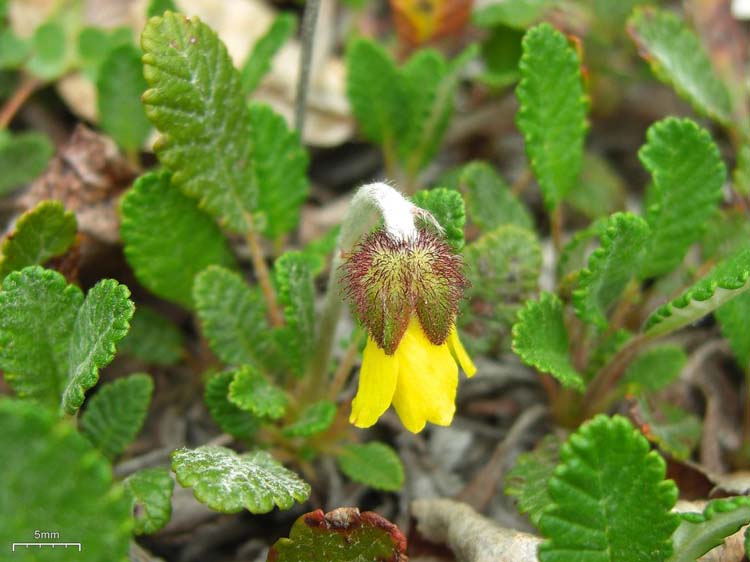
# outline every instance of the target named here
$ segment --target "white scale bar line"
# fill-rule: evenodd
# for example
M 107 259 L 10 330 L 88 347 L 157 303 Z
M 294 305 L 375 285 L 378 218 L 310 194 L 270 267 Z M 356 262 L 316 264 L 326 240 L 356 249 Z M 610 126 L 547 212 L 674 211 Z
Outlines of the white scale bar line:
M 57 546 L 62 546 L 66 548 L 66 549 L 70 546 L 77 547 L 79 552 L 83 551 L 81 543 L 12 543 L 12 551 L 15 552 L 17 546 L 27 548 L 32 546 L 36 546 L 40 548 L 43 546 L 51 546 L 53 549 Z

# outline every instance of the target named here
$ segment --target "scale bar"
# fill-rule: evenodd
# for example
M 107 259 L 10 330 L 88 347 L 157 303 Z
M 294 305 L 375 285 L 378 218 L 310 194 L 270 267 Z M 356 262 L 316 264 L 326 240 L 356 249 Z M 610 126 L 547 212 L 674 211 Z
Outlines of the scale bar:
M 55 547 L 59 546 L 63 547 L 67 549 L 69 546 L 73 547 L 77 547 L 79 552 L 82 550 L 81 543 L 12 543 L 12 551 L 15 552 L 17 546 L 20 547 L 26 547 L 26 548 L 35 546 L 41 548 L 46 546 L 50 546 L 54 549 Z

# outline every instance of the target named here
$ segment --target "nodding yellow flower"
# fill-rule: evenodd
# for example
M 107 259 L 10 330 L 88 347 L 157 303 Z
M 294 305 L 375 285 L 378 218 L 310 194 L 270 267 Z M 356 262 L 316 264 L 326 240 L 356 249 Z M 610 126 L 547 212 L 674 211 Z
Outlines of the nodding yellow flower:
M 425 230 L 415 231 L 413 236 L 398 238 L 383 230 L 379 230 L 364 239 L 346 259 L 344 281 L 349 299 L 357 316 L 369 333 L 361 367 L 358 392 L 353 402 L 350 423 L 363 428 L 372 426 L 392 403 L 406 428 L 415 433 L 421 431 L 428 421 L 438 425 L 448 426 L 454 417 L 459 364 L 468 377 L 477 371 L 459 339 L 455 325 L 459 302 L 466 284 L 460 259 L 446 242 Z

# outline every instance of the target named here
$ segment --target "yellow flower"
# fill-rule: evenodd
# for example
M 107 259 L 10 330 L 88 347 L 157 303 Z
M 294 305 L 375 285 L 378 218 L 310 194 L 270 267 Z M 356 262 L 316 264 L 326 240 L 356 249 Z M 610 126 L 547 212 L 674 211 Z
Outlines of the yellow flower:
M 357 394 L 353 401 L 350 422 L 360 428 L 371 427 L 392 403 L 405 427 L 414 434 L 420 432 L 428 422 L 444 426 L 450 425 L 454 415 L 459 363 L 467 376 L 472 377 L 477 370 L 461 343 L 454 324 L 443 344 L 436 345 L 429 340 L 417 317 L 413 315 L 394 353 L 388 354 L 369 336 L 363 357 Z

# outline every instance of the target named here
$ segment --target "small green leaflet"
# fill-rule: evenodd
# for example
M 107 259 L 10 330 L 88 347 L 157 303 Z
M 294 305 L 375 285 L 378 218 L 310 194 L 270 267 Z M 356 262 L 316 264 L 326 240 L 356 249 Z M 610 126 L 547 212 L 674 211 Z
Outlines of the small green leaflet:
M 505 0 L 498 2 L 494 2 L 485 6 L 479 7 L 472 14 L 472 22 L 481 27 L 493 27 L 501 25 L 524 30 L 543 17 L 544 14 L 557 4 L 559 4 L 561 0 Z
M 173 0 L 150 0 L 148 4 L 146 14 L 148 18 L 161 15 L 167 11 L 172 11 L 176 13 L 177 9 Z
M 568 193 L 578 179 L 583 159 L 583 147 L 586 130 L 586 99 L 584 95 L 579 57 L 574 48 L 569 45 L 564 35 L 545 22 L 529 30 L 523 38 L 523 54 L 520 62 L 521 80 L 516 90 L 519 106 L 516 121 L 524 136 L 528 159 L 541 188 L 547 210 L 553 210 Z
M 241 409 L 249 412 L 258 417 L 275 420 L 284 416 L 288 400 L 283 390 L 275 386 L 260 372 L 249 365 L 245 365 L 238 370 L 229 386 L 229 401 Z
M 10 26 L 4 26 L 0 20 L 0 69 L 5 70 L 15 70 L 19 69 L 27 58 L 29 54 L 31 46 L 29 40 L 16 36 Z
M 135 525 L 134 531 L 137 535 L 154 533 L 166 525 L 171 517 L 172 509 L 171 500 L 174 487 L 174 483 L 167 468 L 157 467 L 141 470 L 131 475 L 123 481 L 124 488 L 132 500 L 132 508 Z
M 332 424 L 336 414 L 337 408 L 335 403 L 325 400 L 311 404 L 304 409 L 295 422 L 283 428 L 282 433 L 288 437 L 309 437 L 326 431 Z
M 367 485 L 376 489 L 387 491 L 397 491 L 402 487 L 404 480 L 404 469 L 396 452 L 386 444 L 375 441 L 364 444 L 346 444 L 337 455 L 338 464 L 343 473 L 353 480 Z
M 242 88 L 245 95 L 249 95 L 257 88 L 265 74 L 270 70 L 272 60 L 281 47 L 293 34 L 297 26 L 297 18 L 293 13 L 285 12 L 278 15 L 264 35 L 257 41 L 241 69 Z
M 143 374 L 135 374 L 102 386 L 89 401 L 80 421 L 81 431 L 101 453 L 111 460 L 119 456 L 134 439 L 142 427 L 145 421 L 153 390 L 153 382 L 150 376 Z
M 183 338 L 181 332 L 175 324 L 149 307 L 139 304 L 133 317 L 129 333 L 119 344 L 120 353 L 136 357 L 146 362 L 158 365 L 173 365 L 179 361 L 183 353 Z
M 700 441 L 702 433 L 702 424 L 700 418 L 693 414 L 665 401 L 652 403 L 644 397 L 637 401 L 636 418 L 644 430 L 646 437 L 657 445 L 666 453 L 678 460 L 688 460 Z
M 98 82 L 101 70 L 105 68 L 104 61 L 109 57 L 111 52 L 119 47 L 126 46 L 137 53 L 139 76 L 135 77 L 135 84 L 141 88 L 137 93 L 137 100 L 140 105 L 140 95 L 145 88 L 145 82 L 142 75 L 142 68 L 140 62 L 140 52 L 133 45 L 133 30 L 129 27 L 119 27 L 109 30 L 94 26 L 90 26 L 82 29 L 78 35 L 77 44 L 77 53 L 81 70 L 94 84 Z M 147 122 L 142 106 L 139 109 L 142 121 Z M 132 90 L 132 85 L 122 85 L 127 90 Z
M 572 294 L 575 311 L 579 318 L 596 325 L 602 329 L 607 329 L 607 312 L 615 304 L 628 283 L 638 271 L 650 233 L 649 225 L 641 218 L 630 213 L 616 213 L 610 217 L 606 228 L 600 239 L 600 247 L 589 256 L 588 267 L 579 273 L 579 288 Z
M 124 562 L 127 558 L 132 526 L 129 501 L 120 485 L 113 483 L 111 466 L 70 423 L 59 420 L 36 404 L 3 398 L 0 402 L 0 449 L 12 453 L 4 455 L 0 470 L 0 480 L 3 484 L 3 492 L 0 496 L 0 513 L 4 513 L 0 533 L 0 541 L 9 552 L 3 556 L 7 560 L 34 562 L 41 560 L 67 560 Z M 33 530 L 38 528 L 59 533 L 61 541 L 80 542 L 83 546 L 81 553 L 59 548 L 42 557 L 37 547 L 10 552 L 12 542 L 33 540 Z
M 151 129 L 151 125 L 144 112 L 140 97 L 147 87 L 143 74 L 140 51 L 130 43 L 112 49 L 102 63 L 104 71 L 100 73 L 97 82 L 97 91 L 98 109 L 101 128 L 108 134 L 128 153 L 136 153 L 144 143 Z
M 660 80 L 673 86 L 678 93 L 689 101 L 698 112 L 714 119 L 724 125 L 731 125 L 733 119 L 730 94 L 726 85 L 719 77 L 697 35 L 677 16 L 667 11 L 645 7 L 636 9 L 628 22 L 627 29 L 643 57 L 650 65 L 654 73 Z
M 171 183 L 169 174 L 152 172 L 141 176 L 123 198 L 121 204 L 121 235 L 124 243 L 125 255 L 139 282 L 155 294 L 186 308 L 194 308 L 192 291 L 195 276 L 208 266 L 214 264 L 232 268 L 236 266 L 234 257 L 223 234 L 212 218 L 197 207 L 195 201 L 185 196 Z
M 580 562 L 581 551 L 589 562 L 650 562 L 667 559 L 672 553 L 671 537 L 679 522 L 678 516 L 670 512 L 677 499 L 678 491 L 674 482 L 665 479 L 666 463 L 655 451 L 650 451 L 648 441 L 624 418 L 599 415 L 579 428 L 563 445 L 560 452 L 560 462 L 547 484 L 552 503 L 541 516 L 538 527 L 546 540 L 538 549 L 539 562 Z
M 229 387 L 234 378 L 234 372 L 224 372 L 211 376 L 206 383 L 204 398 L 207 407 L 212 417 L 222 430 L 231 435 L 240 439 L 249 439 L 260 427 L 260 420 L 251 413 L 239 408 L 228 400 Z
M 68 47 L 68 39 L 63 22 L 54 20 L 44 23 L 35 29 L 31 42 L 32 55 L 25 65 L 26 70 L 42 80 L 51 81 L 63 75 L 70 65 L 70 51 Z
M 554 435 L 547 435 L 536 447 L 533 451 L 520 454 L 513 467 L 507 474 L 505 480 L 505 493 L 517 499 L 519 512 L 528 514 L 531 522 L 537 525 L 542 514 L 552 503 L 547 487 L 547 483 L 553 474 L 559 459 L 560 440 Z
M 0 368 L 4 370 L 7 381 L 20 397 L 34 400 L 51 409 L 62 409 L 72 415 L 82 404 L 85 391 L 95 385 L 98 379 L 98 370 L 109 363 L 114 356 L 116 343 L 126 335 L 134 307 L 127 288 L 113 280 L 103 280 L 93 287 L 85 297 L 78 287 L 68 284 L 60 273 L 33 266 L 10 274 L 4 281 L 0 297 Z
M 512 348 L 525 364 L 532 366 L 544 373 L 548 373 L 557 379 L 563 386 L 581 391 L 584 387 L 583 379 L 572 364 L 569 353 L 569 342 L 567 330 L 564 323 L 562 301 L 552 293 L 543 292 L 538 301 L 529 300 L 518 313 L 518 320 L 512 330 L 513 339 Z
M 641 279 L 658 276 L 673 270 L 683 259 L 690 246 L 701 238 L 706 223 L 716 211 L 721 195 L 721 189 L 726 179 L 726 169 L 717 147 L 708 132 L 689 119 L 667 118 L 652 125 L 647 132 L 647 142 L 639 151 L 639 157 L 645 168 L 651 172 L 653 180 L 646 197 L 648 204 L 645 217 L 651 229 L 652 237 L 640 271 Z
M 723 334 L 727 339 L 731 349 L 740 367 L 746 372 L 750 367 L 750 313 L 750 292 L 745 292 L 719 307 L 714 313 Z
M 419 191 L 412 199 L 415 205 L 430 212 L 444 230 L 446 240 L 456 252 L 460 252 L 464 246 L 464 229 L 466 218 L 464 203 L 463 199 L 459 193 L 453 190 L 438 187 L 430 190 Z
M 606 159 L 592 152 L 585 152 L 580 180 L 575 182 L 571 190 L 565 198 L 565 202 L 592 220 L 602 217 L 606 217 L 615 212 L 625 208 L 626 190 L 625 183 Z
M 698 320 L 748 289 L 748 280 L 750 276 L 750 248 L 745 248 L 717 265 L 713 270 L 687 290 L 682 295 L 654 311 L 647 319 L 644 328 L 646 335 L 652 337 L 660 336 L 672 332 Z
M 5 130 L 0 130 L 0 168 L 3 172 L 0 176 L 0 196 L 8 193 L 39 176 L 45 169 L 54 151 L 52 144 L 45 135 L 35 132 L 28 132 L 13 134 Z
M 32 265 L 42 265 L 50 259 L 65 253 L 74 242 L 77 229 L 77 222 L 75 216 L 72 212 L 67 212 L 59 201 L 48 200 L 41 202 L 33 209 L 23 214 L 16 223 L 15 230 L 4 239 L 0 248 L 0 282 L 11 272 Z
M 235 513 L 245 509 L 253 513 L 267 513 L 277 506 L 283 510 L 291 508 L 295 501 L 304 502 L 310 494 L 310 486 L 264 451 L 254 451 L 240 455 L 227 448 L 214 446 L 203 446 L 193 450 L 184 448 L 172 452 L 172 469 L 182 487 L 192 487 L 197 500 L 214 510 L 225 513 Z
M 677 379 L 687 360 L 687 356 L 682 347 L 672 344 L 666 344 L 653 347 L 641 352 L 631 363 L 626 370 L 622 380 L 623 385 L 632 393 L 655 392 L 664 388 Z

